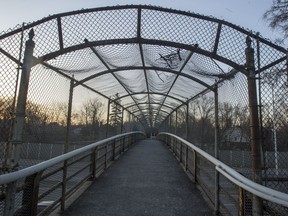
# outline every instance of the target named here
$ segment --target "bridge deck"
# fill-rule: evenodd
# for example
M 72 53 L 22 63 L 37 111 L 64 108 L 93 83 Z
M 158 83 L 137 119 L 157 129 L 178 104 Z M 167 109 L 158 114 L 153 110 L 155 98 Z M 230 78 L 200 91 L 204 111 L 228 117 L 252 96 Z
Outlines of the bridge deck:
M 188 215 L 213 215 L 213 212 L 204 200 L 200 192 L 196 187 L 189 179 L 167 148 L 161 142 L 154 140 L 143 140 L 134 146 L 121 157 L 92 184 L 66 211 L 61 214 L 70 216 L 77 215 L 117 216 L 150 215 L 160 216 L 179 215 L 183 216 Z

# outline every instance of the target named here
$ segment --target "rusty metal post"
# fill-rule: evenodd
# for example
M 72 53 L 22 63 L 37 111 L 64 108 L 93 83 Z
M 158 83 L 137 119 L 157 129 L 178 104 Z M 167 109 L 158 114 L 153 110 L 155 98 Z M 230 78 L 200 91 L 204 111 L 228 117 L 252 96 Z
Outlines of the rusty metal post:
M 244 216 L 245 214 L 244 208 L 245 204 L 245 198 L 244 194 L 245 192 L 243 188 L 239 187 L 238 192 L 238 216 Z
M 253 180 L 257 183 L 262 184 L 262 176 L 261 171 L 262 173 L 261 158 L 261 141 L 259 121 L 258 112 L 257 91 L 255 71 L 254 56 L 254 50 L 251 46 L 252 40 L 248 35 L 246 39 L 247 48 L 245 49 L 246 59 L 246 66 L 248 74 L 248 84 L 249 106 L 249 111 L 250 133 L 250 143 L 252 151 L 252 158 Z M 254 194 L 253 196 L 253 215 L 258 216 L 262 215 L 263 211 L 262 206 L 262 200 Z
M 74 81 L 75 80 L 71 79 L 70 84 L 69 97 L 67 115 L 67 119 L 66 132 L 64 149 L 64 153 L 67 153 L 69 150 L 69 144 L 70 132 L 71 124 L 72 106 L 73 95 L 74 85 Z M 68 162 L 66 159 L 63 164 L 63 168 L 62 185 L 61 204 L 61 211 L 64 211 L 65 207 L 66 193 L 66 186 L 67 170 L 67 166 Z
M 34 35 L 34 31 L 32 28 L 29 33 L 29 40 L 25 42 L 26 47 L 25 49 L 22 70 L 20 83 L 17 102 L 15 117 L 14 121 L 13 128 L 12 138 L 8 145 L 7 155 L 5 161 L 6 172 L 17 171 L 21 145 L 23 141 L 23 129 L 25 120 L 25 116 L 27 97 L 29 82 L 30 74 L 33 63 L 33 54 L 35 43 L 33 40 Z M 4 215 L 10 216 L 14 214 L 14 207 L 16 188 L 16 182 L 13 182 L 7 185 L 5 204 L 4 211 Z
M 107 109 L 108 107 L 107 113 L 106 128 L 106 137 L 105 135 L 106 139 L 108 137 L 109 123 L 110 111 L 110 107 L 111 99 L 108 99 L 108 105 Z
M 219 119 L 218 94 L 218 86 L 216 83 L 214 91 L 214 101 L 215 117 L 215 137 L 214 152 L 214 156 L 217 160 L 219 157 Z M 217 170 L 215 168 L 215 192 L 214 190 L 215 196 L 215 203 L 214 207 L 215 215 L 219 215 L 219 174 Z

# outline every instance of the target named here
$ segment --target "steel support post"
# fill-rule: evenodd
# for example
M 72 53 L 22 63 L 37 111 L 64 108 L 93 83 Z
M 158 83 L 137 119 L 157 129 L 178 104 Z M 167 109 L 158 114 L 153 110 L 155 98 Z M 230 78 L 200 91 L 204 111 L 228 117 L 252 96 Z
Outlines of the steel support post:
M 108 99 L 107 115 L 106 126 L 106 137 L 105 135 L 106 139 L 108 136 L 109 124 L 110 110 L 111 99 Z
M 164 127 L 163 131 L 166 132 L 167 132 L 168 125 L 168 121 L 167 117 L 164 121 Z
M 178 120 L 178 111 L 177 113 L 178 109 L 176 109 L 175 114 L 175 126 L 174 130 L 176 132 L 174 132 L 176 136 L 177 134 L 177 128 L 178 124 L 177 126 Z
M 124 125 L 124 108 L 122 108 L 121 118 L 121 122 L 120 135 L 123 131 Z
M 186 173 L 188 169 L 188 147 L 186 144 L 185 153 L 185 167 L 184 165 L 185 168 Z
M 18 95 L 14 122 L 13 127 L 12 139 L 8 144 L 7 154 L 5 160 L 6 173 L 17 170 L 18 166 L 21 145 L 23 141 L 23 129 L 25 120 L 25 116 L 27 96 L 28 91 L 30 74 L 33 62 L 33 51 L 35 46 L 35 42 L 33 41 L 34 33 L 33 28 L 29 33 L 29 38 L 25 45 L 26 45 L 23 62 L 21 77 Z M 4 211 L 4 215 L 9 216 L 14 214 L 14 210 L 16 187 L 16 182 L 13 182 L 7 185 L 5 204 Z
M 23 215 L 36 216 L 37 214 L 38 197 L 40 180 L 41 179 L 42 171 L 38 173 L 36 173 L 34 174 L 25 178 L 25 186 L 23 191 L 22 202 L 22 208 L 21 208 L 13 215 Z
M 250 133 L 250 143 L 252 151 L 252 158 L 253 180 L 257 183 L 262 184 L 261 163 L 261 143 L 260 130 L 258 113 L 257 90 L 255 71 L 254 56 L 254 50 L 251 46 L 251 39 L 248 35 L 246 39 L 247 48 L 245 49 L 246 59 L 246 64 L 248 75 L 248 87 L 249 107 L 249 111 Z M 258 216 L 262 215 L 263 211 L 263 205 L 261 199 L 255 195 L 253 195 L 253 215 Z
M 197 173 L 198 175 L 197 170 L 197 154 L 195 150 L 191 151 L 193 152 L 194 159 L 193 157 L 194 161 L 193 159 L 193 171 L 194 173 L 193 172 L 194 179 L 194 183 L 198 182 L 197 181 Z
M 74 85 L 74 80 L 71 79 L 70 84 L 69 97 L 67 115 L 67 119 L 66 132 L 64 149 L 64 153 L 67 153 L 69 150 L 69 144 L 70 132 L 71 124 L 72 106 L 73 95 Z M 65 208 L 66 192 L 66 187 L 67 169 L 67 165 L 68 161 L 66 159 L 63 164 L 63 170 L 62 185 L 61 208 L 62 212 Z
M 105 164 L 104 169 L 107 169 L 108 166 L 107 159 L 108 146 L 107 142 L 105 145 L 105 152 L 104 159 L 105 159 L 104 164 L 104 166 Z
M 189 102 L 187 102 L 186 107 L 186 140 L 188 140 L 189 128 Z
M 98 153 L 97 149 L 99 148 L 97 146 L 91 153 L 90 164 L 91 162 L 90 169 L 91 170 L 89 170 L 91 174 L 91 175 L 90 179 L 93 180 L 96 178 L 96 154 Z
M 214 94 L 214 101 L 215 117 L 215 133 L 214 156 L 217 160 L 219 157 L 219 119 L 218 94 L 218 87 L 219 86 L 215 85 Z M 215 215 L 219 215 L 219 174 L 217 170 L 215 168 L 215 203 L 214 207 Z
M 244 216 L 245 214 L 245 196 L 244 194 L 245 192 L 243 188 L 239 187 L 238 192 L 238 198 L 239 196 L 238 201 L 239 199 L 238 208 L 238 216 Z
M 132 114 L 128 113 L 129 117 L 128 122 L 129 120 L 129 132 L 131 132 L 131 115 Z
M 113 156 L 112 154 L 112 160 L 114 161 L 116 157 L 116 142 L 114 139 L 112 146 L 113 150 L 112 152 Z

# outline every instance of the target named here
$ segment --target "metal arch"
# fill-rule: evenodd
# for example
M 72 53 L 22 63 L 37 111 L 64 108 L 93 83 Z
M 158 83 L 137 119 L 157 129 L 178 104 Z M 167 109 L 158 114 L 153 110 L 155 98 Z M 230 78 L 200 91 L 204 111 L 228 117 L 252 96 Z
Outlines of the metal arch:
M 265 39 L 260 37 L 252 32 L 231 23 L 226 21 L 215 18 L 210 16 L 206 16 L 185 11 L 183 11 L 154 6 L 142 5 L 118 5 L 116 6 L 112 6 L 95 8 L 85 9 L 51 15 L 40 20 L 28 24 L 24 26 L 11 31 L 0 35 L 0 40 L 20 32 L 23 30 L 26 30 L 49 21 L 56 19 L 58 25 L 59 45 L 61 48 L 61 37 L 63 39 L 61 23 L 61 18 L 81 14 L 103 11 L 121 10 L 126 9 L 130 9 L 141 10 L 143 9 L 148 10 L 152 10 L 169 13 L 183 15 L 194 18 L 199 19 L 218 24 L 219 34 L 221 31 L 221 26 L 219 29 L 219 25 L 223 26 L 227 26 L 238 31 L 255 39 L 259 39 L 260 42 L 265 44 L 277 50 L 286 54 L 286 49 L 275 44 Z M 217 38 L 214 45 L 214 50 L 217 43 Z
M 215 38 L 214 47 L 212 52 L 207 51 L 199 49 L 199 53 L 204 55 L 209 56 L 222 62 L 236 69 L 245 73 L 245 68 L 224 57 L 217 55 L 218 44 L 220 37 L 222 26 L 226 26 L 237 31 L 254 39 L 286 55 L 287 51 L 284 47 L 281 47 L 263 38 L 259 37 L 259 35 L 240 27 L 226 21 L 211 17 L 212 16 L 207 16 L 196 14 L 189 12 L 176 10 L 153 6 L 141 5 L 127 5 L 123 6 L 115 6 L 94 8 L 56 14 L 26 25 L 22 27 L 0 35 L 0 40 L 29 29 L 49 21 L 54 20 L 56 21 L 58 34 L 59 50 L 52 53 L 47 54 L 39 58 L 35 63 L 36 64 L 42 61 L 45 61 L 58 56 L 66 53 L 72 51 L 85 48 L 84 44 L 77 45 L 70 47 L 64 47 L 63 43 L 64 39 L 63 38 L 61 18 L 66 17 L 72 16 L 80 14 L 86 14 L 94 12 L 107 11 L 121 10 L 128 9 L 133 9 L 138 10 L 138 17 L 141 10 L 151 10 L 168 13 L 182 15 L 198 19 L 205 20 L 212 23 L 218 24 L 217 32 Z M 123 43 L 140 43 L 139 38 L 131 38 L 129 39 L 118 39 L 101 41 L 97 41 L 94 45 L 99 45 Z M 16 62 L 18 60 L 4 50 L 0 48 L 0 52 L 12 60 L 12 61 Z M 278 63 L 279 59 L 267 65 L 266 64 L 266 69 Z M 143 39 L 142 37 L 141 43 L 152 43 L 153 40 Z M 168 45 L 178 44 L 173 42 L 165 41 L 164 43 Z M 180 44 L 183 49 L 188 47 L 190 45 Z M 263 68 L 259 68 L 259 72 L 261 72 Z M 284 60 L 283 56 L 280 61 Z M 155 44 L 159 44 L 159 41 L 155 43 Z M 161 43 L 163 44 L 163 40 Z
M 135 44 L 139 44 L 140 48 L 143 44 L 162 45 L 180 48 L 188 50 L 210 57 L 231 66 L 245 74 L 246 74 L 245 66 L 236 63 L 229 59 L 217 54 L 219 40 L 220 40 L 222 25 L 236 30 L 255 39 L 257 39 L 261 42 L 285 54 L 286 54 L 286 49 L 278 46 L 244 29 L 225 21 L 201 15 L 175 10 L 156 7 L 152 6 L 131 5 L 129 6 L 122 6 L 108 7 L 89 9 L 65 13 L 51 16 L 25 26 L 7 33 L 0 36 L 0 40 L 24 30 L 31 28 L 38 25 L 52 20 L 56 20 L 58 27 L 59 50 L 45 55 L 37 59 L 34 64 L 45 63 L 45 61 L 63 54 L 88 47 L 113 44 L 127 44 L 131 43 Z M 134 9 L 138 11 L 138 30 L 140 29 L 141 23 L 141 10 L 152 10 L 182 15 L 204 20 L 218 24 L 214 42 L 213 51 L 209 51 L 194 47 L 190 45 L 169 41 L 141 38 L 140 31 L 138 31 L 137 37 L 133 38 L 118 39 L 89 42 L 89 44 L 80 44 L 69 47 L 64 47 L 63 41 L 64 41 L 62 30 L 62 26 L 61 19 L 62 17 L 99 11 L 120 10 L 124 9 Z M 263 67 L 266 69 L 284 60 L 285 56 Z M 1 54 L 2 53 L 13 61 L 18 60 L 4 50 L 0 49 Z M 147 79 L 146 80 L 148 99 L 150 94 Z M 69 79 L 73 79 L 63 73 L 60 73 Z M 206 86 L 207 89 L 214 90 L 211 86 Z M 78 82 L 76 85 L 86 85 Z M 146 69 L 144 62 L 142 69 Z M 144 51 L 140 51 L 142 56 Z M 260 73 L 263 69 L 259 68 Z M 119 84 L 123 86 L 123 82 Z M 126 88 L 124 88 L 127 92 L 129 94 Z M 99 94 L 95 89 L 94 91 Z M 149 100 L 149 106 L 150 104 L 150 98 Z M 165 96 L 167 97 L 169 93 Z
M 148 111 L 150 114 L 150 109 L 149 108 L 145 108 L 141 110 L 144 111 Z M 168 116 L 170 113 L 164 110 L 160 110 L 160 112 L 166 113 Z M 134 110 L 136 111 L 130 112 L 134 114 L 134 113 L 141 112 L 138 110 Z M 143 114 L 145 115 L 148 113 L 146 112 Z
M 246 74 L 246 70 L 244 65 L 239 65 L 239 64 L 232 61 L 231 60 L 221 56 L 216 53 L 205 50 L 198 47 L 193 46 L 181 43 L 174 42 L 170 41 L 157 40 L 153 39 L 135 38 L 128 38 L 124 39 L 119 39 L 107 40 L 95 41 L 87 43 L 80 44 L 65 48 L 62 49 L 54 52 L 49 53 L 40 57 L 36 60 L 35 61 L 35 65 L 44 61 L 48 61 L 57 57 L 58 56 L 71 52 L 91 47 L 92 46 L 99 46 L 121 44 L 140 44 L 138 43 L 150 45 L 168 46 L 183 49 L 200 54 L 206 56 L 210 57 L 226 64 Z
M 142 110 L 147 111 L 149 112 L 145 115 L 144 113 L 144 116 L 148 116 L 146 115 L 149 114 L 150 111 L 149 108 L 147 108 Z M 159 112 L 166 113 L 167 115 L 171 114 L 169 112 L 162 110 Z M 135 115 L 135 113 L 140 112 L 141 111 L 137 110 L 131 113 Z M 160 113 L 157 114 L 160 115 Z M 165 117 L 164 115 L 163 117 Z
M 133 105 L 130 105 L 124 108 L 127 109 L 128 109 L 134 106 L 136 106 L 136 104 L 131 104 Z M 163 106 L 173 110 L 174 108 L 169 106 L 165 104 L 163 104 Z M 153 105 L 160 105 L 163 103 L 159 103 L 154 102 L 149 104 Z M 142 102 L 144 103 L 138 103 L 138 105 L 144 104 L 148 104 L 146 103 Z
M 51 70 L 56 71 L 54 72 L 58 73 L 67 78 L 74 81 L 74 83 L 77 83 L 101 96 L 104 98 L 105 98 L 112 101 L 112 102 L 116 103 L 121 107 L 126 110 L 140 121 L 144 128 L 144 125 L 140 118 L 134 115 L 126 109 L 125 108 L 124 106 L 118 103 L 114 100 L 105 95 L 98 91 L 82 83 L 79 83 L 79 81 L 69 76 L 62 72 L 57 68 L 54 68 L 56 67 L 50 65 L 47 63 L 44 62 L 41 64 Z M 73 88 L 75 87 L 74 85 Z
M 98 73 L 85 78 L 79 81 L 79 83 L 84 83 L 100 76 L 113 72 L 113 73 L 116 72 L 132 70 L 154 70 L 161 71 L 178 75 L 179 74 L 179 75 L 192 80 L 202 85 L 211 90 L 213 90 L 211 87 L 211 86 L 197 78 L 188 74 L 183 73 L 179 73 L 179 71 L 176 71 L 172 69 L 156 67 L 154 66 L 143 67 L 139 66 L 132 66 L 130 67 L 121 67 L 104 71 Z M 76 85 L 78 85 L 77 83 Z
M 186 102 L 170 95 L 168 95 L 168 97 L 173 99 L 181 103 L 185 103 Z M 131 93 L 132 97 L 134 95 L 142 95 L 140 94 L 144 95 L 148 93 L 146 92 L 138 92 L 136 93 Z M 166 94 L 158 92 L 149 93 L 152 95 L 152 94 L 166 96 Z M 119 97 L 119 99 L 126 98 L 124 97 L 128 97 L 131 95 L 121 95 L 123 96 Z
M 129 95 L 131 97 L 135 104 L 137 104 L 135 100 L 131 95 L 131 94 L 124 84 L 121 81 L 114 73 L 115 72 L 111 72 L 111 68 L 109 66 L 97 52 L 94 48 L 95 47 L 90 47 L 90 48 L 92 51 L 97 57 L 104 65 L 112 75 L 125 90 Z M 86 42 L 84 43 L 89 43 L 88 39 L 83 40 Z M 140 110 L 140 108 L 138 105 L 138 109 Z M 141 111 L 142 115 L 144 114 Z

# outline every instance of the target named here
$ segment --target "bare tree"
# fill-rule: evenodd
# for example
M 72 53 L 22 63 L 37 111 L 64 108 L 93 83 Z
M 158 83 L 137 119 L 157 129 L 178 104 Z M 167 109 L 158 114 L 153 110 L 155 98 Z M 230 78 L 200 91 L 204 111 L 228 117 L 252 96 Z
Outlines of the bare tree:
M 211 118 L 212 119 L 213 119 L 214 111 L 214 100 L 212 97 L 208 97 L 204 95 L 199 98 L 191 103 L 190 110 L 190 125 L 192 122 L 192 127 L 189 127 L 194 135 L 192 139 L 192 141 L 196 143 L 199 142 L 201 146 L 201 148 L 203 148 L 214 141 L 214 131 Z
M 288 35 L 288 0 L 273 0 L 273 3 L 271 7 L 265 12 L 263 16 L 264 20 L 268 21 L 269 23 L 269 25 L 272 29 L 277 30 L 282 33 L 283 33 L 283 38 L 279 39 L 278 38 L 278 42 L 282 42 L 282 43 L 287 39 Z
M 13 99 L 11 98 L 4 98 L 0 97 L 0 141 L 7 141 L 9 140 L 10 128 L 12 124 L 14 111 Z
M 233 120 L 234 112 L 233 114 L 234 109 L 232 105 L 226 102 L 219 104 L 219 109 L 220 119 L 219 117 L 220 128 L 223 130 L 225 130 L 232 127 L 233 125 Z
M 99 127 L 101 124 L 103 118 L 104 110 L 104 104 L 100 101 L 97 99 L 90 99 L 82 105 L 79 116 L 79 122 L 86 127 L 85 129 L 93 139 L 95 137 L 96 131 Z

